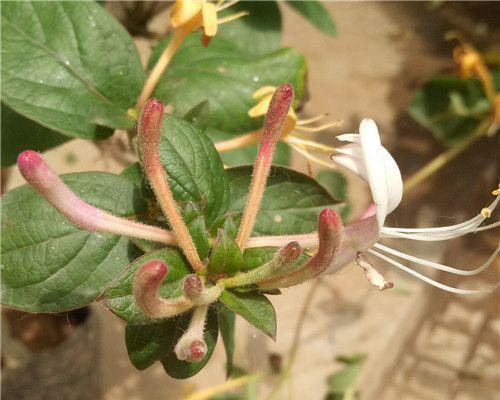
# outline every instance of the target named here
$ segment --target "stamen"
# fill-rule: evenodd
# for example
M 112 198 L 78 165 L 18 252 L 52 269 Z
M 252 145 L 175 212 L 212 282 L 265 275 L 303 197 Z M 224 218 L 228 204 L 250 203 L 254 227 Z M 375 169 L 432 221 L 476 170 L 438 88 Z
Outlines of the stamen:
M 233 150 L 242 148 L 247 146 L 258 142 L 260 135 L 260 131 L 254 131 L 226 140 L 215 143 L 215 147 L 218 152 L 225 152 Z
M 196 308 L 193 312 L 189 326 L 187 330 L 179 340 L 174 349 L 175 354 L 179 360 L 192 363 L 201 361 L 206 356 L 207 348 L 204 338 L 204 331 L 207 313 L 208 311 L 208 306 L 201 306 Z
M 161 162 L 159 155 L 159 149 L 161 129 L 164 106 L 159 100 L 151 99 L 147 102 L 141 114 L 138 128 L 139 136 L 139 146 L 142 164 L 152 188 L 160 205 L 163 212 L 168 220 L 177 239 L 178 244 L 182 249 L 186 257 L 196 272 L 201 272 L 204 268 L 188 230 L 179 211 L 173 196 L 168 182 L 166 173 Z
M 293 88 L 287 84 L 283 84 L 278 87 L 273 96 L 263 125 L 258 154 L 254 166 L 252 180 L 250 186 L 246 205 L 241 222 L 236 242 L 242 250 L 252 231 L 264 192 L 268 175 L 270 171 L 275 148 L 283 128 L 284 122 L 291 105 L 294 93 Z
M 451 273 L 456 275 L 467 276 L 471 276 L 476 275 L 487 269 L 493 262 L 499 253 L 500 251 L 500 246 L 498 246 L 496 250 L 488 260 L 479 267 L 473 270 L 463 270 L 451 267 L 445 265 L 430 261 L 406 254 L 383 245 L 376 243 L 373 247 L 385 252 L 396 256 L 415 263 L 435 269 Z
M 161 228 L 140 223 L 112 215 L 89 204 L 80 198 L 56 175 L 49 168 L 40 154 L 30 149 L 19 154 L 17 162 L 19 170 L 28 183 L 55 208 L 77 227 L 85 230 L 129 236 L 172 245 L 176 244 L 176 239 L 172 233 Z
M 336 121 L 316 127 L 296 126 L 296 129 L 300 131 L 309 132 L 319 132 L 325 130 L 329 128 L 338 126 L 340 125 L 340 121 Z
M 140 267 L 135 276 L 133 283 L 133 292 L 135 300 L 143 312 L 148 316 L 155 319 L 168 318 L 178 315 L 187 311 L 193 306 L 192 302 L 184 297 L 180 297 L 171 299 L 167 299 L 160 297 L 158 292 L 164 279 L 168 273 L 168 266 L 160 260 L 151 260 Z
M 217 24 L 219 25 L 227 23 L 235 20 L 245 16 L 249 15 L 249 12 L 247 11 L 243 11 L 239 12 L 230 16 L 224 17 L 220 19 L 217 20 Z
M 298 119 L 296 125 L 306 125 L 317 122 L 326 117 L 329 116 L 329 113 L 325 113 L 323 114 L 317 115 L 317 116 L 306 119 Z
M 225 2 L 224 0 L 220 0 L 216 3 L 216 7 L 218 12 L 228 8 L 236 4 L 240 0 L 236 0 Z
M 260 287 L 266 289 L 288 287 L 299 284 L 322 274 L 329 268 L 337 255 L 341 247 L 343 238 L 343 225 L 339 215 L 334 211 L 330 209 L 325 209 L 320 214 L 318 220 L 318 231 L 319 247 L 317 253 L 312 257 L 301 267 L 284 276 L 269 279 L 259 283 Z
M 319 165 L 325 166 L 326 167 L 330 169 L 337 169 L 334 164 L 325 161 L 310 154 L 307 150 L 289 142 L 285 139 L 285 143 L 286 142 L 295 150 L 306 158 L 306 159 L 311 161 Z
M 491 210 L 488 208 L 484 208 L 481 210 L 481 214 L 485 219 L 490 217 L 491 215 Z
M 404 271 L 429 284 L 445 291 L 457 294 L 465 295 L 480 294 L 489 293 L 493 292 L 495 288 L 474 290 L 468 289 L 461 289 L 449 286 L 433 280 L 409 268 L 398 262 L 391 259 L 390 258 L 371 249 L 367 251 L 373 255 Z
M 330 146 L 326 145 L 313 141 L 305 139 L 300 138 L 296 136 L 289 135 L 283 140 L 288 143 L 292 143 L 306 147 L 323 151 L 330 153 L 330 152 L 335 151 L 335 148 Z

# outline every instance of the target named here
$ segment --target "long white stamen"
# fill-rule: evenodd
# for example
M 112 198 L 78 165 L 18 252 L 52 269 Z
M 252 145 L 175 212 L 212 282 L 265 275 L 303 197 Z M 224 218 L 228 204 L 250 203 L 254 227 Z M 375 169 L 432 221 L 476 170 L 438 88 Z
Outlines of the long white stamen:
M 297 120 L 296 125 L 300 125 L 299 126 L 317 122 L 326 117 L 330 114 L 326 113 L 325 113 L 323 114 L 317 115 L 317 116 L 306 119 L 301 119 Z
M 397 237 L 423 241 L 428 240 L 436 240 L 435 237 L 441 237 L 441 240 L 446 240 L 465 235 L 465 234 L 494 228 L 500 225 L 495 223 L 479 228 L 478 228 L 484 221 L 487 217 L 483 213 L 479 213 L 474 217 L 469 220 L 458 224 L 447 226 L 431 228 L 406 228 L 384 227 L 382 229 L 382 233 L 384 237 Z M 500 199 L 500 195 L 487 207 L 488 213 L 490 213 L 494 211 Z M 428 238 L 432 235 L 432 239 Z
M 433 280 L 428 277 L 421 274 L 382 254 L 381 254 L 371 249 L 367 251 L 373 255 L 404 271 L 429 284 L 445 291 L 457 294 L 466 295 L 489 293 L 494 291 L 498 285 L 497 284 L 494 288 L 488 289 L 473 290 L 469 289 L 461 289 L 452 287 Z
M 451 273 L 457 275 L 468 276 L 472 276 L 480 273 L 489 267 L 498 255 L 500 251 L 500 246 L 498 246 L 494 253 L 490 257 L 488 260 L 479 267 L 473 270 L 463 270 L 451 267 L 445 265 L 430 261 L 406 254 L 383 245 L 378 243 L 372 246 L 382 251 L 396 256 L 418 264 L 439 270 Z
M 500 221 L 494 223 L 482 226 L 473 230 L 473 232 L 476 232 L 483 231 L 495 228 L 499 226 L 500 226 Z

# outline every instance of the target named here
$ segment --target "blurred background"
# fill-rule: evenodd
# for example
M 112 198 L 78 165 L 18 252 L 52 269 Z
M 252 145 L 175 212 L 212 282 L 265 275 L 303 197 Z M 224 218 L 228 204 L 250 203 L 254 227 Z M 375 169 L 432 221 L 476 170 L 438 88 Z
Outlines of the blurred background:
M 298 338 L 294 362 L 289 364 L 290 349 L 296 337 L 298 318 L 312 283 L 292 288 L 271 299 L 277 311 L 278 331 L 276 343 L 241 320 L 237 321 L 235 363 L 246 373 L 265 373 L 265 378 L 248 386 L 238 396 L 217 398 L 264 398 L 282 381 L 282 391 L 277 398 L 388 400 L 392 399 L 487 400 L 500 399 L 500 298 L 498 292 L 484 296 L 462 297 L 440 291 L 380 264 L 385 276 L 396 285 L 394 289 L 381 292 L 369 285 L 360 269 L 352 265 L 336 275 L 323 277 L 316 288 Z M 446 149 L 444 144 L 408 115 L 408 107 L 416 91 L 437 74 L 457 72 L 452 53 L 457 41 L 445 41 L 445 32 L 456 31 L 497 63 L 500 56 L 500 4 L 496 2 L 432 2 L 325 2 L 337 26 L 338 36 L 324 36 L 289 8 L 283 7 L 283 45 L 294 47 L 305 55 L 308 65 L 308 94 L 300 113 L 301 118 L 328 112 L 331 118 L 343 120 L 342 125 L 318 136 L 319 141 L 332 145 L 336 134 L 356 131 L 360 120 L 368 116 L 377 122 L 384 143 L 398 163 L 406 179 Z M 144 371 L 137 371 L 128 360 L 123 335 L 123 324 L 97 304 L 89 309 L 55 317 L 35 316 L 4 310 L 2 329 L 2 394 L 5 399 L 30 398 L 158 400 L 178 399 L 225 381 L 225 354 L 220 342 L 213 357 L 204 370 L 185 382 L 167 377 L 159 363 Z M 391 226 L 433 226 L 456 223 L 471 217 L 491 201 L 491 191 L 499 182 L 500 137 L 496 135 L 479 139 L 453 161 L 404 196 L 402 204 L 386 221 Z M 127 149 L 125 132 L 97 144 L 75 139 L 45 153 L 47 162 L 59 173 L 98 169 L 118 173 L 134 159 Z M 407 243 L 396 243 L 397 247 L 448 265 L 471 267 L 482 264 L 496 247 L 500 238 L 497 229 L 481 234 L 433 245 L 406 247 Z M 169 21 L 169 4 L 148 5 L 151 12 L 141 18 L 132 3 L 108 2 L 105 6 L 124 23 L 134 36 L 143 60 L 147 60 L 158 35 L 164 33 Z M 499 280 L 499 262 L 478 277 L 452 279 L 444 273 L 432 277 L 458 287 L 486 287 Z M 365 185 L 346 172 L 348 197 L 352 207 L 350 218 L 355 218 L 370 200 Z M 2 169 L 2 193 L 24 183 L 14 167 Z M 29 370 L 41 370 L 45 381 L 34 384 L 26 373 L 15 373 L 16 365 L 29 358 Z M 56 398 L 53 391 L 43 395 L 45 385 L 68 385 L 68 393 Z M 305 160 L 294 152 L 292 167 L 308 172 Z M 282 371 L 290 364 L 290 377 L 282 380 Z M 68 360 L 52 368 L 50 359 Z M 15 387 L 24 386 L 26 393 L 18 396 Z

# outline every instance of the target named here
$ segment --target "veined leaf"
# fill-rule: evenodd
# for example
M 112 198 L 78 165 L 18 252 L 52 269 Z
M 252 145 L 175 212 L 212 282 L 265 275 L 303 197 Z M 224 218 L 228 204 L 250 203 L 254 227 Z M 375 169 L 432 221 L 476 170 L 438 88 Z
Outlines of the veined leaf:
M 115 128 L 131 128 L 135 123 L 127 115 L 127 110 L 133 106 L 143 84 L 144 73 L 137 51 L 131 38 L 119 22 L 97 3 L 81 1 L 71 2 L 14 1 L 2 3 L 2 101 L 17 112 L 42 125 L 68 136 L 97 140 L 107 134 L 99 125 Z
M 324 208 L 332 208 L 339 212 L 343 205 L 337 201 L 320 185 L 313 179 L 296 171 L 280 167 L 273 167 L 267 182 L 267 185 L 254 228 L 253 235 L 271 235 L 307 233 L 317 229 L 317 216 Z M 230 204 L 229 209 L 235 219 L 239 219 L 245 206 L 247 194 L 251 178 L 251 167 L 244 166 L 226 169 L 230 183 Z
M 231 291 L 225 290 L 220 297 L 219 301 L 231 310 L 246 319 L 246 320 L 269 336 L 274 340 L 276 336 L 276 317 L 274 308 L 270 301 L 262 294 L 255 292 L 246 292 L 242 293 L 237 291 Z
M 305 1 L 287 0 L 287 4 L 293 8 L 313 25 L 318 29 L 324 33 L 332 36 L 337 34 L 337 32 L 335 24 L 327 10 L 320 1 L 310 0 Z
M 31 186 L 26 185 L 6 193 L 2 201 L 2 235 L 1 245 L 2 267 L 2 303 L 7 306 L 31 312 L 54 312 L 72 309 L 86 305 L 95 300 L 106 287 L 138 256 L 138 252 L 128 238 L 109 234 L 93 233 L 76 228 L 34 190 Z M 119 216 L 132 217 L 144 210 L 144 204 L 137 195 L 137 191 L 131 183 L 118 176 L 97 172 L 62 175 L 63 181 L 78 195 L 91 204 Z

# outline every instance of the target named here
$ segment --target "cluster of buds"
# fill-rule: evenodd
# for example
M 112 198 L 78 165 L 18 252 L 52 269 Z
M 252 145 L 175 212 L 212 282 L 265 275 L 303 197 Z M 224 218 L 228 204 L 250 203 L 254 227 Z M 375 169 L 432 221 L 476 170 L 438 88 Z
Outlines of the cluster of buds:
M 260 136 L 258 152 L 254 166 L 246 204 L 235 241 L 242 251 L 254 247 L 275 247 L 279 249 L 270 261 L 251 271 L 239 273 L 232 277 L 211 277 L 206 281 L 206 262 L 201 260 L 174 198 L 167 179 L 167 174 L 160 161 L 159 148 L 164 106 L 159 100 L 149 99 L 142 111 L 138 127 L 138 141 L 141 164 L 172 231 L 118 217 L 98 209 L 79 198 L 48 168 L 40 154 L 33 151 L 25 151 L 18 157 L 18 166 L 25 179 L 49 202 L 76 226 L 86 230 L 125 235 L 180 247 L 192 268 L 194 273 L 184 278 L 181 296 L 167 299 L 160 294 L 162 285 L 168 273 L 168 266 L 161 260 L 151 260 L 142 265 L 136 273 L 133 285 L 133 294 L 138 305 L 145 314 L 154 319 L 168 318 L 192 311 L 190 326 L 175 347 L 177 357 L 188 362 L 198 362 L 206 355 L 207 349 L 204 339 L 204 329 L 208 307 L 218 299 L 225 288 L 256 285 L 265 290 L 289 287 L 317 277 L 322 274 L 335 272 L 352 263 L 360 264 L 370 282 L 382 290 L 392 287 L 374 268 L 368 261 L 367 256 L 379 258 L 441 289 L 460 294 L 472 294 L 484 291 L 454 288 L 435 281 L 391 258 L 396 257 L 425 266 L 464 276 L 474 275 L 483 271 L 495 260 L 500 248 L 482 266 L 471 271 L 454 268 L 415 257 L 378 243 L 380 239 L 393 238 L 426 241 L 443 241 L 499 226 L 499 222 L 481 226 L 491 215 L 500 199 L 500 190 L 493 191 L 496 199 L 471 220 L 447 227 L 431 228 L 393 228 L 384 226 L 386 216 L 398 206 L 402 198 L 403 185 L 399 168 L 390 154 L 381 144 L 377 127 L 373 120 L 362 120 L 358 134 L 340 135 L 338 139 L 348 143 L 337 149 L 331 159 L 335 164 L 351 170 L 368 183 L 374 201 L 358 220 L 345 227 L 336 211 L 327 208 L 319 213 L 317 232 L 295 235 L 271 236 L 251 236 L 263 196 L 276 145 L 282 134 L 292 103 L 294 92 L 290 85 L 282 84 L 273 92 Z M 307 261 L 300 263 L 301 250 L 315 253 Z

